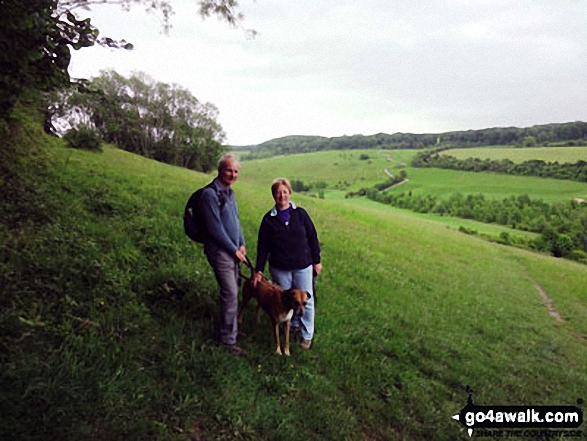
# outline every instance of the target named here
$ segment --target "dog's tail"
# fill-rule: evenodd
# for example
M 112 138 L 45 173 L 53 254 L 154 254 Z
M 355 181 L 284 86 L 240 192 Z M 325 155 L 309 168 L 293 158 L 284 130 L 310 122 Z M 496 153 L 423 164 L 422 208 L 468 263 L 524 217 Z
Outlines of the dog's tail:
M 239 274 L 242 279 L 249 280 L 253 277 L 254 272 L 254 268 L 248 256 L 245 256 L 246 261 L 242 262 L 239 262 Z M 250 277 L 245 276 L 242 272 L 241 270 L 242 268 L 241 264 L 243 264 L 243 263 L 249 268 L 251 273 Z

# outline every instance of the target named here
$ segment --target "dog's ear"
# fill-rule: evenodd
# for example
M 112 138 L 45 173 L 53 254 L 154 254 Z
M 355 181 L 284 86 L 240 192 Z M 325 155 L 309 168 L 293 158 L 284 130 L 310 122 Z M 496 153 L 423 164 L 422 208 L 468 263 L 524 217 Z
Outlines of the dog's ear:
M 308 292 L 306 291 L 307 296 L 308 300 L 312 298 L 312 295 Z
M 283 293 L 283 298 L 289 300 L 293 299 L 293 298 L 295 294 L 293 290 L 293 289 L 289 288 L 291 289 L 286 289 Z

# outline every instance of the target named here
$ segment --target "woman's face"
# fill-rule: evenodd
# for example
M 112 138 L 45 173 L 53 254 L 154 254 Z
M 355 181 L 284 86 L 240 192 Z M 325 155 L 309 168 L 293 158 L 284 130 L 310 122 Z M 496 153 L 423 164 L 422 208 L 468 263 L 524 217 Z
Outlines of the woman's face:
M 276 204 L 279 209 L 285 209 L 289 207 L 290 203 L 290 193 L 286 186 L 280 184 L 273 195 Z

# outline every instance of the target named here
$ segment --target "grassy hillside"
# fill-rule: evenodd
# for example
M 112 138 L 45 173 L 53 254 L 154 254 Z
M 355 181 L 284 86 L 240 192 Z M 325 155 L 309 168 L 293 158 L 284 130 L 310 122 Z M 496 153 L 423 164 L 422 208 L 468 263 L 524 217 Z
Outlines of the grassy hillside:
M 247 358 L 234 358 L 213 344 L 217 310 L 216 285 L 201 249 L 183 235 L 180 215 L 190 193 L 212 177 L 161 164 L 109 147 L 99 154 L 54 147 L 50 152 L 55 164 L 46 188 L 46 218 L 2 227 L 1 320 L 3 357 L 0 377 L 1 435 L 3 439 L 78 439 L 185 440 L 190 439 L 335 440 L 448 440 L 469 438 L 452 418 L 466 403 L 465 385 L 473 387 L 477 404 L 575 404 L 587 389 L 587 267 L 482 241 L 421 217 L 373 204 L 348 204 L 296 195 L 295 200 L 307 209 L 316 223 L 323 249 L 324 272 L 317 284 L 317 334 L 313 348 L 307 353 L 295 346 L 289 358 L 273 355 L 268 321 L 256 326 L 252 307 L 245 316 Z M 304 166 L 301 157 L 288 168 L 275 162 L 246 163 L 236 188 L 249 254 L 254 256 L 259 220 L 272 203 L 267 174 L 283 175 Z M 558 323 L 548 312 L 535 284 L 542 287 L 566 321 Z M 331 179 L 320 167 L 305 179 Z M 338 180 L 357 175 L 341 166 Z M 316 167 L 315 157 L 305 158 L 306 168 Z
M 414 168 L 409 165 L 412 158 L 417 152 L 400 150 L 396 151 L 361 150 L 357 151 L 332 151 L 274 157 L 261 160 L 245 161 L 241 177 L 248 182 L 264 185 L 269 189 L 271 180 L 276 177 L 285 176 L 291 179 L 299 179 L 308 184 L 323 182 L 329 185 L 324 193 L 327 199 L 334 198 L 339 199 L 349 191 L 355 191 L 364 187 L 370 187 L 387 179 L 384 169 L 393 174 L 398 174 L 404 169 L 407 173 L 409 182 L 391 190 L 393 192 L 409 192 L 445 198 L 455 193 L 472 194 L 484 193 L 488 198 L 502 199 L 511 195 L 528 195 L 533 199 L 541 199 L 547 202 L 565 201 L 577 198 L 587 199 L 587 183 L 540 178 L 515 176 L 491 173 L 478 173 L 428 168 Z M 361 155 L 368 155 L 368 160 L 360 160 Z

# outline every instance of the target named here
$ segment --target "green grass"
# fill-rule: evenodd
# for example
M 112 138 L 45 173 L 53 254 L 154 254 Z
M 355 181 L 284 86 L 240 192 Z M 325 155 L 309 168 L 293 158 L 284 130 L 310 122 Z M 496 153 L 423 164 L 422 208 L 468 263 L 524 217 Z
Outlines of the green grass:
M 496 147 L 454 149 L 441 152 L 445 155 L 449 155 L 461 160 L 469 158 L 475 158 L 497 160 L 508 159 L 515 163 L 520 163 L 531 160 L 541 160 L 546 162 L 575 163 L 580 160 L 587 161 L 587 147 L 540 147 L 528 148 Z
M 415 194 L 433 195 L 441 198 L 445 198 L 454 193 L 473 194 L 484 193 L 488 198 L 503 199 L 511 195 L 522 195 L 526 194 L 533 199 L 541 199 L 550 203 L 560 201 L 566 201 L 577 198 L 587 198 L 587 183 L 532 177 L 513 176 L 504 174 L 479 172 L 479 173 L 447 170 L 432 168 L 413 168 L 408 170 L 410 182 L 394 191 L 404 192 L 411 191 Z
M 439 215 L 430 213 L 423 213 L 409 212 L 408 216 L 442 225 L 451 229 L 458 230 L 462 227 L 472 231 L 476 231 L 480 235 L 496 238 L 502 233 L 507 233 L 508 235 L 531 240 L 536 238 L 539 234 L 517 230 L 496 224 L 490 224 L 479 222 L 473 220 Z M 358 208 L 364 210 L 377 212 L 391 216 L 406 216 L 406 210 L 379 203 L 366 198 L 345 198 L 344 192 L 334 190 L 326 193 L 326 199 Z
M 399 174 L 402 169 L 408 173 L 409 182 L 391 190 L 393 192 L 409 192 L 446 198 L 455 193 L 472 194 L 484 193 L 488 198 L 503 199 L 512 195 L 528 195 L 533 199 L 541 199 L 547 202 L 566 201 L 576 198 L 587 199 L 587 183 L 561 180 L 506 175 L 493 173 L 478 173 L 430 168 L 414 168 L 408 165 L 417 151 L 395 150 L 361 150 L 359 151 L 330 151 L 307 154 L 276 157 L 260 160 L 245 161 L 241 173 L 243 181 L 266 186 L 267 190 L 266 199 L 272 199 L 269 189 L 273 179 L 277 177 L 286 177 L 291 180 L 300 179 L 306 184 L 322 181 L 328 184 L 330 192 L 326 192 L 325 197 L 332 197 L 340 199 L 340 192 L 354 191 L 383 182 L 388 178 L 383 171 L 387 167 L 392 174 Z M 358 160 L 361 154 L 368 154 L 371 158 L 366 161 Z M 550 150 L 566 150 L 563 148 L 553 148 Z M 509 149 L 512 153 L 522 149 Z M 400 163 L 408 164 L 405 168 Z
M 317 333 L 313 348 L 306 353 L 294 345 L 291 358 L 274 356 L 267 319 L 257 327 L 250 307 L 243 328 L 250 336 L 242 343 L 250 355 L 236 359 L 213 345 L 217 309 L 216 284 L 200 247 L 189 242 L 182 231 L 181 216 L 188 195 L 213 177 L 165 165 L 109 147 L 101 154 L 55 148 L 56 173 L 48 184 L 49 221 L 24 225 L 15 231 L 2 226 L 2 307 L 0 322 L 4 336 L 0 394 L 2 435 L 8 439 L 76 439 L 185 440 L 189 439 L 330 440 L 441 440 L 470 439 L 451 418 L 466 403 L 465 385 L 473 386 L 477 404 L 572 404 L 587 391 L 587 284 L 587 266 L 489 243 L 418 215 L 369 204 L 295 196 L 295 200 L 309 211 L 317 227 L 323 251 L 324 272 L 317 282 Z M 249 254 L 254 256 L 256 235 L 261 217 L 272 206 L 268 180 L 290 169 L 272 158 L 265 163 L 244 162 L 241 180 L 235 185 Z M 543 287 L 567 322 L 557 323 L 548 313 L 533 282 Z M 339 169 L 334 179 L 357 177 L 353 168 L 369 170 L 365 163 Z M 305 168 L 316 168 L 315 180 L 328 178 L 313 156 Z M 302 173 L 305 160 L 292 158 L 291 170 Z M 373 159 L 374 171 L 382 167 Z
M 244 161 L 241 173 L 243 180 L 261 185 L 266 185 L 268 190 L 273 179 L 280 177 L 285 177 L 291 180 L 297 179 L 302 181 L 306 184 L 314 184 L 318 182 L 326 182 L 330 188 L 341 189 L 347 191 L 357 190 L 363 187 L 374 185 L 387 179 L 383 170 L 388 167 L 398 165 L 393 162 L 388 162 L 383 152 L 371 150 L 354 151 L 328 151 L 309 154 L 302 154 L 283 156 L 277 156 L 261 160 Z M 359 160 L 361 154 L 369 155 L 369 160 Z

